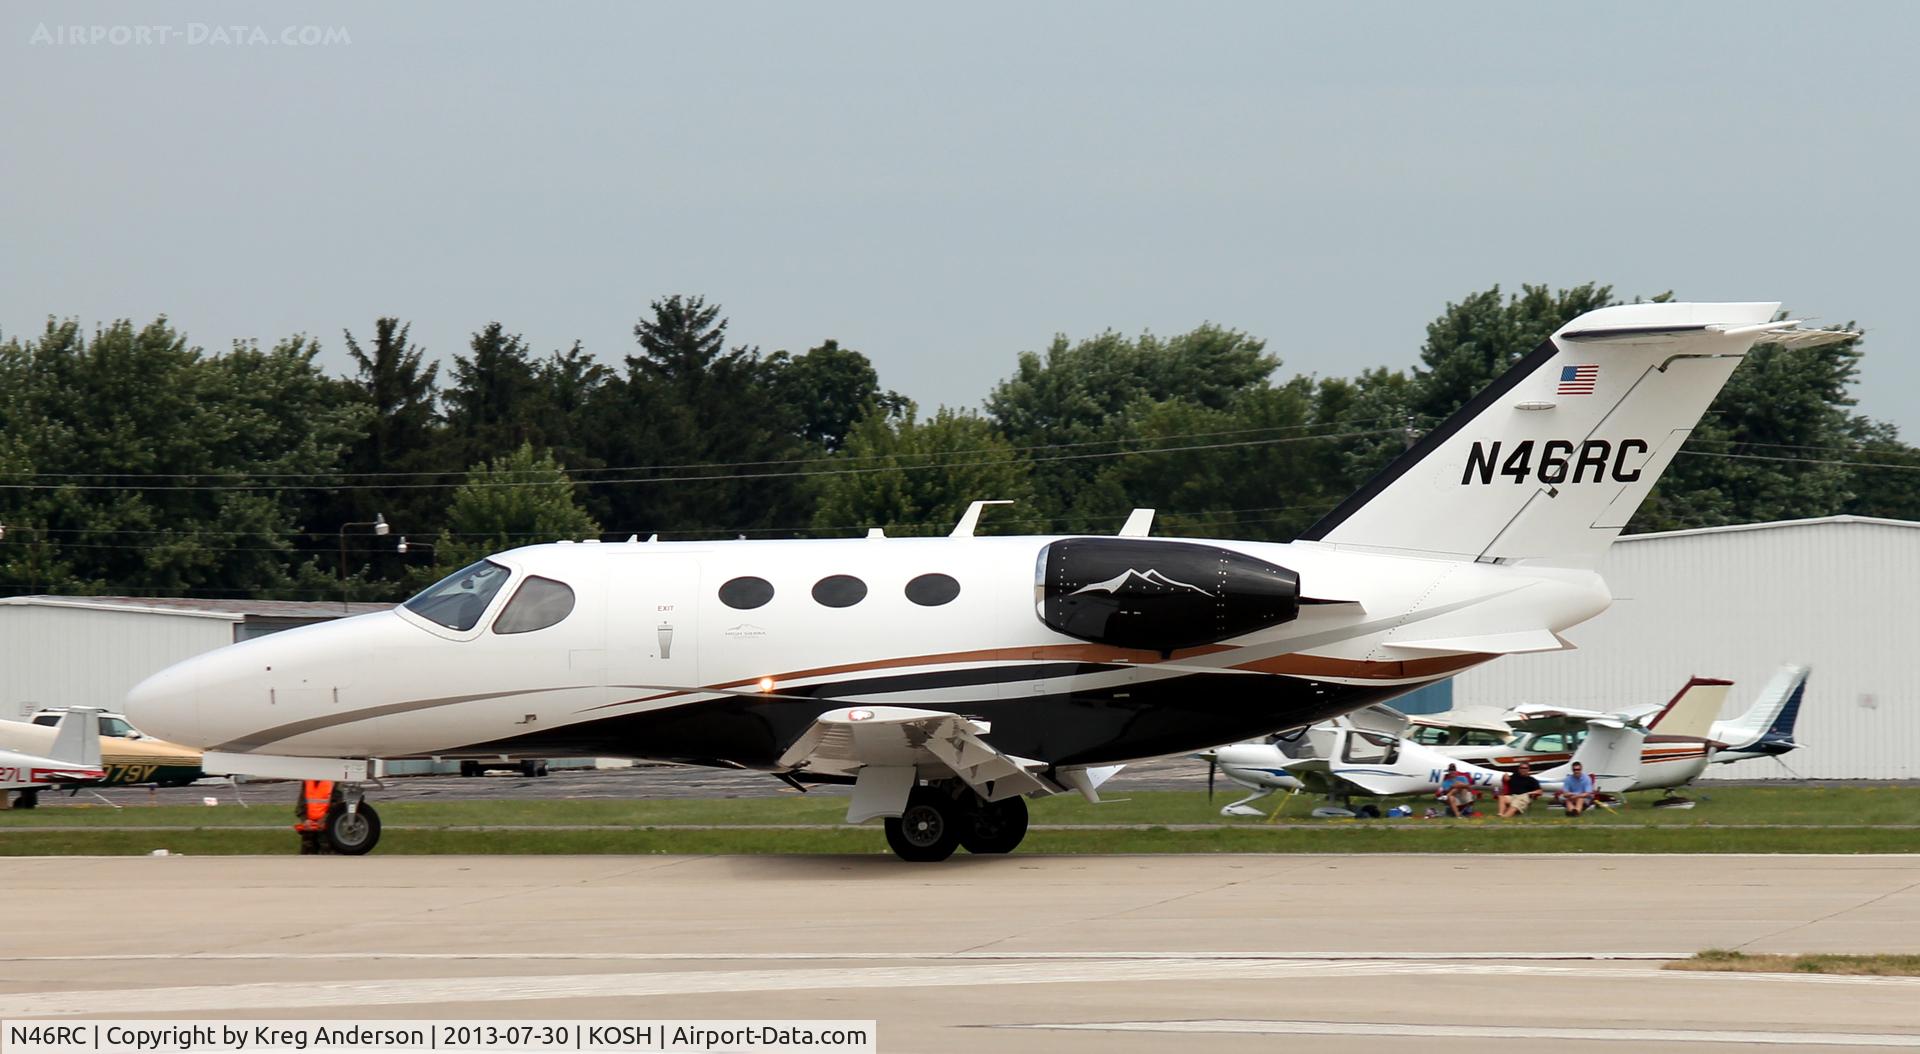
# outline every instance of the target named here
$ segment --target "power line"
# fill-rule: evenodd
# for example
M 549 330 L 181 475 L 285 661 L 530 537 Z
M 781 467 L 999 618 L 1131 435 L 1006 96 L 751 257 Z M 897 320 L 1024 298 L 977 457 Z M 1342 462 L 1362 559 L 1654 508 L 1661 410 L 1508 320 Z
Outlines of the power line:
M 1683 450 L 1678 452 L 1683 455 L 1743 460 L 1804 464 L 1912 471 L 1920 471 L 1920 464 L 1908 464 L 1830 459 L 1804 458 L 1781 456 L 1708 451 Z
M 665 464 L 564 469 L 575 483 L 606 482 L 583 477 L 590 473 L 661 472 L 688 469 L 752 468 L 894 460 L 901 458 L 922 458 L 1061 450 L 1149 441 L 1177 440 L 1332 427 L 1327 424 L 1298 424 L 1148 436 L 1130 436 L 1062 443 L 1001 447 L 978 447 L 953 450 L 862 455 L 834 454 L 803 458 L 750 461 L 672 463 Z M 469 475 L 470 468 L 393 472 L 349 472 L 331 469 L 309 472 L 265 472 L 215 471 L 196 473 L 35 472 L 7 473 L 14 477 L 38 479 L 119 479 L 148 480 L 245 479 L 406 479 Z M 1339 427 L 1351 427 L 1398 419 L 1384 417 L 1340 423 Z M 292 487 L 277 487 L 264 489 L 300 489 Z M 1329 435 L 1301 438 L 1334 438 Z
M 560 480 L 482 480 L 453 483 L 407 483 L 406 489 L 456 489 L 468 486 L 495 488 L 554 486 L 684 483 L 783 478 L 848 476 L 898 471 L 913 472 L 1012 464 L 1017 460 L 1009 456 L 969 462 L 948 462 L 923 465 L 892 465 L 812 471 L 781 471 L 683 476 L 656 476 L 582 481 Z M 200 492 L 243 492 L 319 490 L 332 491 L 393 490 L 395 486 L 378 484 L 352 484 L 333 486 L 288 486 L 273 484 L 128 484 L 120 485 L 3 483 L 0 490 L 27 491 L 71 490 L 85 491 Z M 1400 429 L 1377 429 L 1340 433 L 1048 456 L 1016 459 L 1027 464 L 1118 458 L 1147 455 L 1282 445 L 1398 433 Z

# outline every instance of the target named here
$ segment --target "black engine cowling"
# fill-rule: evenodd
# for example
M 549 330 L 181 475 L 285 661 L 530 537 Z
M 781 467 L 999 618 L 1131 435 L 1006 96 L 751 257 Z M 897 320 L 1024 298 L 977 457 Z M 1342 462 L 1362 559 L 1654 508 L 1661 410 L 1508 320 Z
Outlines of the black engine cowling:
M 1090 642 L 1166 652 L 1232 638 L 1297 618 L 1299 609 L 1299 580 L 1293 571 L 1232 550 L 1193 543 L 1112 538 L 1075 538 L 1052 542 L 1041 551 L 1037 567 L 1037 610 L 1042 622 L 1058 632 Z

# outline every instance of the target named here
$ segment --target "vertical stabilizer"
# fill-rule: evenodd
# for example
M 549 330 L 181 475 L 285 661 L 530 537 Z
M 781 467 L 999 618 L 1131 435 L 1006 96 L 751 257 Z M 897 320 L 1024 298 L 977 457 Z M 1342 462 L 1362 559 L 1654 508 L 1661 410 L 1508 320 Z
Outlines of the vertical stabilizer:
M 1538 561 L 1591 568 L 1627 523 L 1743 357 L 1759 340 L 1801 346 L 1851 338 L 1853 333 L 1796 330 L 1794 322 L 1774 322 L 1777 303 L 1646 303 L 1602 308 L 1569 322 L 1300 537 L 1304 540 L 1374 550 L 1484 561 Z
M 1793 734 L 1811 667 L 1791 663 L 1777 670 L 1750 707 L 1738 717 L 1712 725 L 1711 737 L 1725 744 L 1730 752 L 1747 752 L 1769 745 L 1790 747 L 1794 745 Z
M 1647 721 L 1648 730 L 1658 735 L 1672 737 L 1705 738 L 1710 736 L 1716 718 L 1733 683 L 1726 680 L 1693 677 L 1671 700 Z
M 100 709 L 76 707 L 67 711 L 62 717 L 54 740 L 48 755 L 51 759 L 85 768 L 99 768 L 101 761 L 99 719 Z

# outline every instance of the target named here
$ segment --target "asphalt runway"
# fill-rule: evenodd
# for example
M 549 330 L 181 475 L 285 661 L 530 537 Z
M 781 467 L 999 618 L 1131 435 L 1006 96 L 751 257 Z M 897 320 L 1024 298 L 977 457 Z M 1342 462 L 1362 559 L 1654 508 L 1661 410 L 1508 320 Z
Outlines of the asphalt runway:
M 15 913 L 0 940 L 0 1016 L 520 1019 L 878 1019 L 880 1051 L 1159 1051 L 1198 1041 L 1208 1050 L 1264 1052 L 1297 1036 L 1319 1051 L 1435 1051 L 1837 1049 L 1920 1047 L 1920 979 L 1661 973 L 1658 961 L 1714 946 L 1759 951 L 1920 951 L 1920 856 L 1044 856 L 1017 854 L 910 866 L 885 857 L 702 857 L 32 858 L 0 862 Z

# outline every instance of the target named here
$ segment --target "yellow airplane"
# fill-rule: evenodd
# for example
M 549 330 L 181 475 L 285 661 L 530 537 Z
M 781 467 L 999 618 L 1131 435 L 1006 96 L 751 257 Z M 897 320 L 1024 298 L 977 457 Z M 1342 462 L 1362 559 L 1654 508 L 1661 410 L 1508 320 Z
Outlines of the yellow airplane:
M 144 735 L 119 714 L 102 712 L 99 716 L 101 769 L 105 776 L 100 780 L 61 782 L 47 786 L 98 787 L 144 785 L 183 786 L 203 777 L 200 751 Z M 0 720 L 0 749 L 43 755 L 54 744 L 60 726 L 70 715 L 67 707 L 51 707 L 38 710 L 26 721 Z M 35 808 L 40 788 L 22 788 L 12 807 Z

